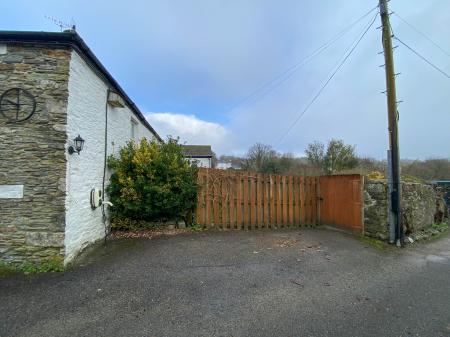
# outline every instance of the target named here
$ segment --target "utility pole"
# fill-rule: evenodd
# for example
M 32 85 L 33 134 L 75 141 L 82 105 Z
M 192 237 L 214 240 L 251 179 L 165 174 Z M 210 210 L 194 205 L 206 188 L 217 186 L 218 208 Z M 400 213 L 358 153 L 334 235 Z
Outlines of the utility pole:
M 393 215 L 393 220 L 395 228 L 395 241 L 398 246 L 403 246 L 404 240 L 404 236 L 402 224 L 401 207 L 401 191 L 400 168 L 400 161 L 398 135 L 398 119 L 396 91 L 394 65 L 392 45 L 392 36 L 387 3 L 387 0 L 379 0 L 379 7 L 382 25 L 382 39 L 385 61 L 386 84 L 387 92 L 388 124 L 390 156 L 390 160 L 392 177 L 392 190 L 390 198 Z

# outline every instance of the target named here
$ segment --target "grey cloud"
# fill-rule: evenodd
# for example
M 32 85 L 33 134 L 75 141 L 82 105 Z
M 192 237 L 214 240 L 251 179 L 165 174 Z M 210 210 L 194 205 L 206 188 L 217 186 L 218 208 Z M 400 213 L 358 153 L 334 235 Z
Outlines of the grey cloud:
M 1 11 L 5 17 L 1 24 L 3 29 L 56 29 L 42 17 L 50 14 L 67 21 L 72 17 L 76 20 L 79 32 L 140 107 L 147 111 L 170 111 L 176 114 L 195 115 L 197 119 L 220 124 L 234 136 L 233 143 L 222 151 L 241 152 L 257 141 L 274 145 L 296 117 L 296 112 L 307 104 L 357 33 L 368 21 L 369 17 L 343 39 L 294 75 L 292 79 L 258 101 L 227 112 L 229 107 L 260 85 L 299 60 L 378 2 L 374 0 L 323 1 L 271 0 L 226 1 L 222 0 L 180 0 L 115 2 L 107 1 L 41 1 L 37 4 L 19 0 Z M 359 152 L 379 158 L 384 157 L 387 146 L 386 98 L 380 93 L 385 87 L 383 69 L 378 67 L 382 63 L 380 31 L 373 28 L 318 100 L 279 146 L 278 150 L 299 153 L 313 140 L 325 140 L 335 137 L 356 145 Z M 400 46 L 395 53 L 396 69 L 403 74 L 398 79 L 398 97 L 404 101 L 400 107 L 400 139 L 402 157 L 421 158 L 441 156 L 450 157 L 448 93 L 450 82 Z M 447 41 L 450 34 L 450 1 L 397 0 L 390 3 L 391 8 L 449 49 Z M 450 59 L 392 16 L 394 32 L 450 73 Z

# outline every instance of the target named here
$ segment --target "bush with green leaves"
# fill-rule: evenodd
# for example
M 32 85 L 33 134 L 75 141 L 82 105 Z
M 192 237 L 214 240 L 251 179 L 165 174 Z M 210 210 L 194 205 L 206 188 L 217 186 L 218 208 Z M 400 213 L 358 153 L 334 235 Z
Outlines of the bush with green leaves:
M 189 164 L 183 156 L 177 139 L 169 139 L 164 143 L 160 143 L 154 140 L 150 142 L 143 138 L 139 144 L 131 141 L 121 149 L 118 157 L 110 156 L 108 160 L 108 167 L 113 171 L 107 191 L 110 200 L 114 205 L 111 209 L 113 224 L 115 219 L 119 222 L 125 219 L 133 220 L 137 223 L 145 221 L 152 222 L 163 222 L 171 220 L 185 219 L 196 205 L 197 189 L 197 167 Z

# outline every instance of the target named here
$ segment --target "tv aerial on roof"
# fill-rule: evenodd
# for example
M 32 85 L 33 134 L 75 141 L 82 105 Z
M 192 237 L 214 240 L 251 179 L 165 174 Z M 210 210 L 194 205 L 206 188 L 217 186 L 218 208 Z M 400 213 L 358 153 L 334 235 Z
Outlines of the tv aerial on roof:
M 65 31 L 74 32 L 76 31 L 76 25 L 74 20 L 72 17 L 70 24 L 67 23 L 53 17 L 49 16 L 46 15 L 45 18 L 49 20 L 60 28 L 61 32 L 67 32 Z

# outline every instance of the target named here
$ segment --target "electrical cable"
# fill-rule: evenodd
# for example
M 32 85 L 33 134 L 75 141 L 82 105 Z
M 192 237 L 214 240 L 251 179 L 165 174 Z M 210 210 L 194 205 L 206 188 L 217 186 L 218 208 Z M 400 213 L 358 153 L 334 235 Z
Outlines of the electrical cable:
M 417 33 L 426 39 L 432 44 L 440 50 L 447 56 L 450 57 L 450 53 L 448 52 L 437 43 L 433 40 L 426 34 L 421 31 L 403 18 L 395 12 L 393 12 L 394 15 L 403 22 L 411 28 Z
M 348 26 L 342 30 L 332 38 L 323 44 L 314 51 L 307 56 L 290 67 L 284 71 L 280 73 L 270 80 L 261 85 L 256 89 L 252 92 L 227 109 L 227 112 L 233 111 L 238 107 L 258 96 L 258 94 L 263 95 L 251 102 L 254 102 L 260 99 L 290 78 L 295 72 L 310 61 L 316 56 L 320 55 L 324 51 L 350 31 L 353 27 L 370 14 L 376 9 L 378 8 L 378 5 L 368 11 Z M 264 91 L 262 90 L 267 89 Z
M 343 59 L 333 71 L 316 94 L 312 99 L 306 106 L 300 114 L 289 127 L 285 133 L 281 136 L 277 143 L 280 144 L 283 140 L 293 128 L 309 109 L 315 101 L 316 101 L 327 86 L 344 64 L 359 44 L 360 42 L 374 23 L 379 13 L 376 14 L 369 24 L 364 30 L 361 35 L 352 45 L 350 51 L 348 51 Z
M 445 77 L 450 78 L 450 75 L 427 59 L 425 57 L 415 50 L 410 46 L 401 40 L 396 36 L 392 37 L 399 42 L 424 61 L 436 70 L 445 76 Z

